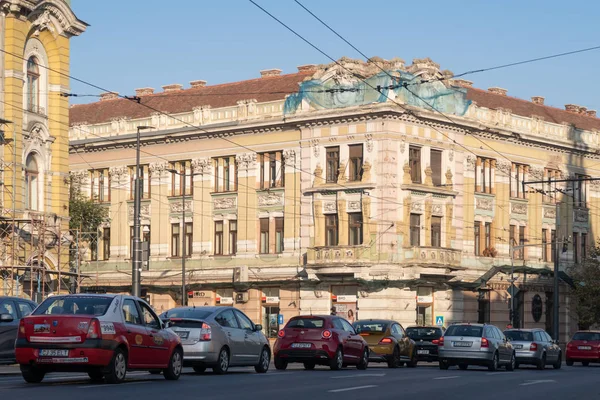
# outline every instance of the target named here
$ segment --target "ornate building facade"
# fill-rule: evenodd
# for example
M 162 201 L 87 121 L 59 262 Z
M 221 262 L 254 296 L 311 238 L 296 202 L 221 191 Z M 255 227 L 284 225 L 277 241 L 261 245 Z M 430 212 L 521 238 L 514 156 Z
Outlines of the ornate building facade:
M 68 290 L 70 270 L 68 261 L 69 169 L 69 138 L 68 99 L 60 94 L 69 93 L 70 38 L 85 31 L 87 24 L 77 18 L 70 8 L 69 2 L 62 0 L 1 0 L 0 5 L 0 87 L 0 115 L 3 120 L 0 153 L 2 157 L 2 182 L 1 195 L 2 209 L 0 231 L 0 276 L 2 293 L 41 299 L 47 293 Z
M 187 90 L 177 84 L 164 86 L 162 93 L 150 88 L 137 89 L 134 101 L 107 92 L 98 103 L 73 106 L 70 111 L 70 161 L 72 178 L 91 198 L 109 208 L 110 220 L 96 233 L 97 243 L 89 249 L 84 267 L 90 277 L 86 285 L 124 292 L 130 290 L 135 138 L 138 127 L 153 127 L 141 132 L 142 230 L 146 244 L 141 289 L 159 311 L 181 302 L 181 242 L 184 235 L 189 303 L 199 305 L 236 304 L 264 326 L 271 337 L 281 324 L 297 313 L 338 313 L 350 318 L 394 318 L 406 325 L 478 321 L 507 325 L 510 303 L 515 309 L 514 322 L 519 326 L 552 327 L 552 265 L 555 246 L 561 245 L 561 330 L 564 336 L 573 329 L 574 317 L 568 294 L 568 268 L 586 255 L 598 223 L 600 187 L 593 182 L 528 184 L 553 178 L 596 176 L 600 162 L 598 155 L 600 120 L 584 107 L 570 105 L 564 110 L 545 106 L 540 96 L 528 101 L 510 97 L 503 88 L 475 89 L 469 81 L 457 80 L 429 59 L 418 59 L 408 66 L 400 59 L 363 62 L 344 58 L 334 64 L 301 66 L 296 73 L 282 75 L 280 70 L 263 70 L 259 79 L 212 86 L 195 80 Z M 512 302 L 507 288 L 515 281 Z

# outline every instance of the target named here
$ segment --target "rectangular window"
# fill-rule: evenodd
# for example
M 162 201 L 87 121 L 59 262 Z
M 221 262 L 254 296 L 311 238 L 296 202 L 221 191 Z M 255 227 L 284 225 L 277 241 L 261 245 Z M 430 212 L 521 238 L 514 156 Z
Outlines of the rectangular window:
M 338 214 L 326 214 L 325 217 L 326 241 L 326 246 L 338 246 Z
M 263 254 L 268 254 L 269 252 L 269 218 L 261 218 L 259 219 L 260 223 L 260 253 Z
M 356 145 L 349 145 L 349 163 L 350 161 L 349 170 L 349 181 L 362 181 L 363 150 L 363 144 L 358 144 Z
M 190 258 L 193 253 L 193 224 L 192 222 L 189 222 L 185 223 L 185 256 Z
M 485 248 L 489 250 L 492 246 L 491 245 L 491 223 L 487 222 L 485 224 Z
M 214 254 L 217 255 L 223 255 L 223 232 L 224 228 L 223 221 L 215 221 L 214 242 Z
M 282 151 L 272 152 L 259 154 L 258 159 L 260 166 L 260 185 L 261 189 L 284 187 L 284 174 L 285 176 Z
M 476 192 L 487 193 L 492 193 L 493 184 L 493 180 L 492 167 L 495 160 L 481 157 L 477 157 L 476 167 L 477 169 L 475 177 Z
M 555 180 L 560 179 L 561 175 L 560 170 L 549 169 L 545 169 L 544 174 L 544 179 L 546 182 L 543 186 L 543 191 L 544 193 L 543 200 L 545 203 L 556 204 L 558 196 L 557 185 Z
M 284 218 L 282 217 L 276 217 L 275 220 L 275 253 L 282 253 L 284 249 Z
M 90 235 L 89 239 L 90 259 L 92 261 L 98 261 L 98 235 L 94 233 Z
M 237 220 L 230 220 L 229 223 L 229 254 L 234 256 L 237 252 Z
M 526 227 L 524 226 L 520 226 L 519 229 L 519 246 L 521 246 L 518 253 L 519 255 L 519 259 L 524 260 L 525 258 L 525 247 L 524 247 L 526 242 L 525 235 L 525 231 Z
M 575 264 L 579 263 L 579 240 L 578 242 L 579 237 L 579 233 L 575 232 L 573 232 L 573 260 Z
M 434 247 L 441 247 L 441 233 L 442 219 L 443 218 L 435 216 L 431 217 L 431 246 Z
M 551 257 L 550 257 L 552 262 L 556 261 L 555 260 L 557 247 L 557 239 L 556 230 L 551 230 Z
M 478 323 L 490 323 L 490 314 L 491 309 L 490 296 L 489 291 L 480 291 L 478 298 Z
M 573 191 L 574 195 L 574 202 L 575 206 L 580 207 L 587 207 L 587 187 L 588 181 L 583 179 L 590 179 L 590 177 L 585 175 L 576 175 L 576 179 L 580 180 L 572 182 L 574 189 Z
M 480 256 L 481 254 L 481 222 L 477 221 L 476 221 L 474 225 L 474 252 L 476 256 Z
M 336 183 L 338 179 L 339 167 L 339 147 L 327 147 L 326 150 L 326 183 Z
M 103 260 L 106 260 L 105 261 L 110 259 L 110 242 L 111 232 L 110 228 L 104 228 L 103 231 L 103 238 L 102 236 L 103 242 Z
M 185 184 L 185 195 L 188 196 L 193 194 L 193 178 L 192 174 L 191 161 L 187 160 L 188 161 L 179 161 L 170 163 L 170 168 L 178 173 L 171 172 L 171 196 L 181 196 L 182 194 L 183 187 Z
M 438 150 L 431 150 L 430 155 L 430 163 L 432 171 L 432 180 L 434 186 L 442 186 L 442 177 L 443 173 L 442 168 L 442 151 Z
M 363 220 L 362 213 L 348 213 L 349 221 L 349 244 L 354 246 L 363 244 Z
M 548 230 L 546 229 L 542 229 L 542 261 L 547 262 L 548 260 L 548 253 L 549 249 L 547 245 L 548 239 L 547 241 Z
M 421 175 L 421 148 L 413 146 L 409 146 L 409 162 L 411 178 L 412 183 L 422 184 Z
M 149 199 L 151 194 L 151 180 L 149 168 L 149 165 L 140 165 L 140 182 L 141 192 L 140 190 L 141 199 Z M 136 166 L 129 166 L 130 186 L 130 199 L 133 200 L 135 199 L 135 186 Z
M 234 156 L 217 157 L 213 159 L 214 175 L 215 180 L 214 183 L 214 191 L 217 192 L 237 191 L 237 164 Z
M 528 171 L 528 166 L 520 164 L 513 163 L 511 167 L 510 188 L 511 197 L 526 199 L 525 192 L 527 192 L 523 190 L 523 183 L 525 180 L 525 176 Z
M 420 246 L 420 240 L 421 224 L 420 220 L 422 216 L 419 214 L 410 214 L 410 245 L 414 247 Z
M 180 224 L 178 223 L 172 223 L 171 226 L 171 256 L 174 257 L 180 257 L 180 245 L 181 241 L 180 234 Z
M 110 197 L 111 193 L 110 190 L 111 182 L 108 168 L 104 168 L 106 169 L 90 170 L 91 186 L 91 200 L 99 202 L 110 202 Z
M 587 233 L 581 233 L 581 257 L 582 261 L 586 259 L 587 257 Z

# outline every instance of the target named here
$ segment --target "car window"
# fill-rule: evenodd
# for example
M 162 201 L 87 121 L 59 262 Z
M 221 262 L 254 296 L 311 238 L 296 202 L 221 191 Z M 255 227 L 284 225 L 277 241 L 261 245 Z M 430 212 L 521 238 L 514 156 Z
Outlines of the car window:
M 544 336 L 545 334 L 546 339 L 548 342 L 552 342 L 553 340 L 551 336 L 546 332 L 543 332 Z
M 427 340 L 431 341 L 432 340 L 439 339 L 444 334 L 440 328 L 418 327 L 409 327 L 406 329 L 406 333 L 412 340 Z
M 545 341 L 544 340 L 541 335 L 539 331 L 535 331 L 537 332 L 534 332 L 534 337 L 535 341 L 541 342 Z
M 292 328 L 313 329 L 319 329 L 324 327 L 325 320 L 318 318 L 301 317 L 295 318 L 290 320 L 286 326 L 286 328 Z
M 246 315 L 241 312 L 237 310 L 234 312 L 238 319 L 239 324 L 241 328 L 246 330 L 253 331 L 254 329 L 253 323 L 250 320 Z
M 352 334 L 356 334 L 355 330 L 349 322 L 343 319 L 339 320 L 341 321 L 343 328 L 346 332 L 348 332 Z
M 401 326 L 397 324 L 394 324 L 395 331 L 394 333 L 398 335 L 402 338 L 405 336 L 405 332 Z
M 496 327 L 493 328 L 496 338 L 501 340 L 505 340 L 505 337 L 501 330 Z
M 386 332 L 388 324 L 381 322 L 363 321 L 353 323 L 355 329 L 361 333 L 374 332 L 381 333 Z
M 589 341 L 600 341 L 600 333 L 592 332 L 579 332 L 575 333 L 572 340 L 576 340 L 580 341 L 584 340 Z
M 232 309 L 228 309 L 220 313 L 215 319 L 216 322 L 223 327 L 240 329 Z
M 503 333 L 512 341 L 526 341 L 528 342 L 533 341 L 533 336 L 531 332 L 521 331 L 507 331 Z
M 143 317 L 144 324 L 149 327 L 156 329 L 160 329 L 161 328 L 161 324 L 159 319 L 158 318 L 153 312 L 148 305 L 142 302 L 138 302 L 141 308 Z
M 453 325 L 448 328 L 444 336 L 454 336 L 475 337 L 482 337 L 483 328 L 481 326 L 461 325 Z
M 338 318 L 334 318 L 332 322 L 333 323 L 334 329 L 343 330 L 344 330 L 344 327 L 341 321 L 342 320 Z
M 27 316 L 31 314 L 33 311 L 33 307 L 29 304 L 24 302 L 18 301 L 20 302 L 17 302 L 21 315 L 22 318 Z
M 135 303 L 132 299 L 126 299 L 123 303 L 123 309 L 122 307 L 124 319 L 126 323 L 141 325 L 141 319 L 139 313 Z
M 34 310 L 33 315 L 45 315 L 49 314 L 56 315 L 86 315 L 101 316 L 105 314 L 113 300 L 113 297 L 95 296 L 70 295 L 64 296 L 54 296 L 47 299 L 41 303 L 39 307 Z
M 489 339 L 491 339 L 495 338 L 493 330 L 491 327 L 487 326 L 484 330 L 484 336 Z M 463 336 L 462 334 L 461 336 Z
M 12 301 L 6 301 L 1 304 L 0 305 L 0 314 L 9 314 L 12 316 L 14 320 L 18 319 L 18 318 L 15 307 Z

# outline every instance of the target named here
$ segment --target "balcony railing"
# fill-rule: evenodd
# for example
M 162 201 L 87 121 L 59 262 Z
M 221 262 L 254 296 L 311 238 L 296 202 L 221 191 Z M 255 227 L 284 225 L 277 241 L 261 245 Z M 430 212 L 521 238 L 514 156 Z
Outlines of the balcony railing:
M 369 247 L 363 245 L 357 246 L 353 246 L 345 245 L 347 246 L 316 247 L 309 249 L 308 264 L 343 264 L 364 261 L 369 261 Z
M 406 251 L 405 256 L 406 260 L 414 263 L 427 264 L 434 264 L 454 266 L 461 266 L 461 251 L 456 249 L 446 248 L 442 248 L 419 246 L 421 247 L 414 247 Z

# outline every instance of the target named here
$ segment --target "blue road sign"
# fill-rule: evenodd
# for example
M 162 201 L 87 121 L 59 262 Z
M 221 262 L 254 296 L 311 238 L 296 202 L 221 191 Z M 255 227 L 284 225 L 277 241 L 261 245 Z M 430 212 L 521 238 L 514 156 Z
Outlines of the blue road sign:
M 278 324 L 281 325 L 284 323 L 284 319 L 282 314 L 279 314 L 278 317 Z
M 437 326 L 443 326 L 444 324 L 444 317 L 442 316 L 436 316 L 435 321 Z

